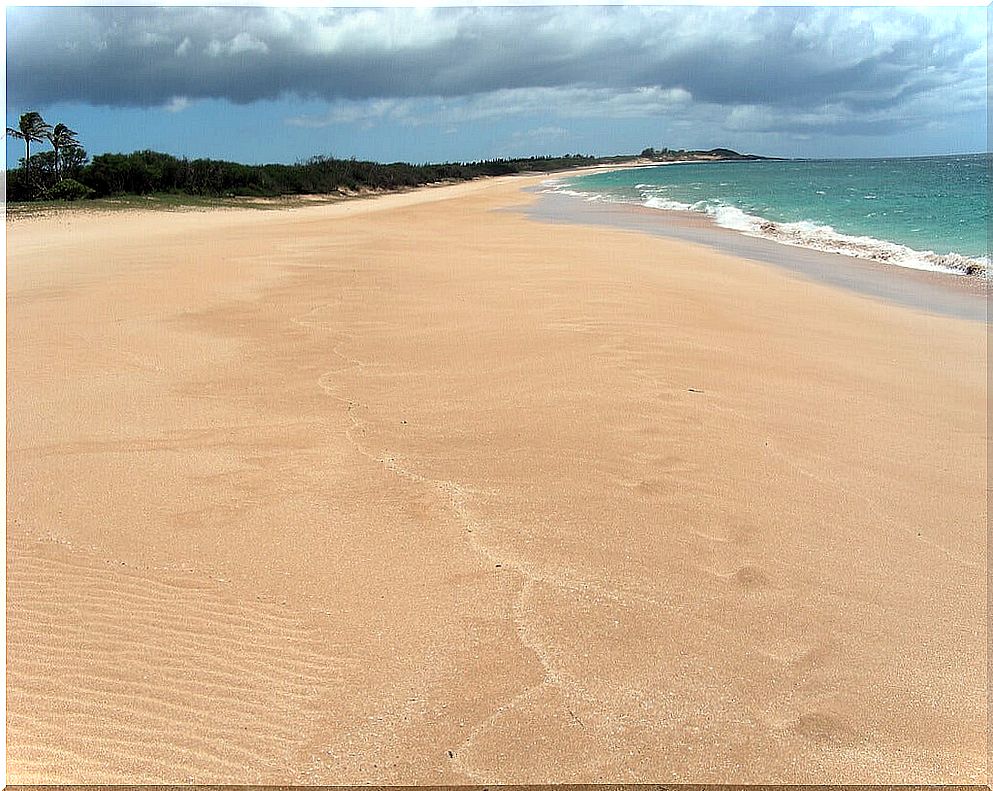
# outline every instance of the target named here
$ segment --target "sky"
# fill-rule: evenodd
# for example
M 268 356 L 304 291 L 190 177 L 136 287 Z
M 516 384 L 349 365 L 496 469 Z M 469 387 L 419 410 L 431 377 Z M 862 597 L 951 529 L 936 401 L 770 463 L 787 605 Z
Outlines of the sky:
M 560 6 L 545 7 L 346 8 L 234 7 L 10 7 L 6 8 L 7 126 L 15 126 L 20 113 L 37 109 L 49 123 L 70 125 L 90 155 L 150 148 L 181 156 L 222 158 L 250 163 L 297 161 L 318 154 L 384 161 L 451 161 L 578 152 L 600 155 L 636 153 L 647 147 L 730 149 L 786 157 L 908 156 L 987 151 L 987 8 L 868 7 Z M 23 143 L 7 138 L 6 159 L 13 166 L 23 154 Z

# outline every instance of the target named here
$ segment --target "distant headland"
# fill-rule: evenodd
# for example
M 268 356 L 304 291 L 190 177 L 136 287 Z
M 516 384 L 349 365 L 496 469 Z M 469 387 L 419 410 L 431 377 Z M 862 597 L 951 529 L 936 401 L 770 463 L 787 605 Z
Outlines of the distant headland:
M 643 150 L 639 158 L 659 162 L 712 161 L 742 161 L 769 160 L 782 161 L 782 158 L 764 156 L 753 154 L 743 154 L 727 148 L 715 148 L 707 150 L 692 150 L 663 148 L 659 150 L 650 147 Z

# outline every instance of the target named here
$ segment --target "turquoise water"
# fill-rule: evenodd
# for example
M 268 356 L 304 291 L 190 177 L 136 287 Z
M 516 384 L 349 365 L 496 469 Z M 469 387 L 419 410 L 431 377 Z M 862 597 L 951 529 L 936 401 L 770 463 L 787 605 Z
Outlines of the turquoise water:
M 986 270 L 989 255 L 987 223 L 991 159 L 989 154 L 923 158 L 689 163 L 616 171 L 569 179 L 555 185 L 554 190 L 580 195 L 588 199 L 636 203 L 654 208 L 691 210 L 708 213 L 721 226 L 783 242 L 919 268 L 975 273 Z

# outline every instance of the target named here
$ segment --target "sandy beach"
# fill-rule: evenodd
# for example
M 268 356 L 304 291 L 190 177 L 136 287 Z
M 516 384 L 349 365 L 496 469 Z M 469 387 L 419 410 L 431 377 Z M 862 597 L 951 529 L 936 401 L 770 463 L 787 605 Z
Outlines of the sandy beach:
M 436 784 L 558 782 L 978 783 L 987 781 L 986 325 L 842 289 L 775 266 L 628 229 L 545 222 L 526 213 L 539 177 L 496 179 L 295 210 L 62 214 L 7 223 L 7 783 L 139 783 Z

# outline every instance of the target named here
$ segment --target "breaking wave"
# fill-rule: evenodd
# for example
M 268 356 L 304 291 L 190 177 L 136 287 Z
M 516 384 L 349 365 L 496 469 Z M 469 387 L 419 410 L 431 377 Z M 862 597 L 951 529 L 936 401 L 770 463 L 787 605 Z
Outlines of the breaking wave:
M 769 239 L 784 244 L 897 265 L 901 267 L 971 276 L 990 277 L 989 257 L 971 257 L 959 254 L 916 250 L 901 244 L 868 236 L 858 236 L 841 233 L 831 226 L 810 221 L 778 222 L 744 212 L 740 208 L 717 201 L 703 200 L 693 203 L 686 203 L 657 196 L 644 196 L 644 190 L 652 185 L 639 185 L 643 195 L 640 204 L 650 208 L 669 211 L 692 211 L 706 214 L 719 226 L 751 236 Z M 588 201 L 632 202 L 599 193 L 579 192 L 563 184 L 548 182 L 544 191 L 580 197 Z
M 989 259 L 968 257 L 957 253 L 942 254 L 931 251 L 920 251 L 897 243 L 868 236 L 855 236 L 838 232 L 831 226 L 808 221 L 792 222 L 775 222 L 758 216 L 747 214 L 736 206 L 719 205 L 688 206 L 689 210 L 703 211 L 714 219 L 716 224 L 748 235 L 771 239 L 780 243 L 897 265 L 902 267 L 957 274 L 989 277 Z

